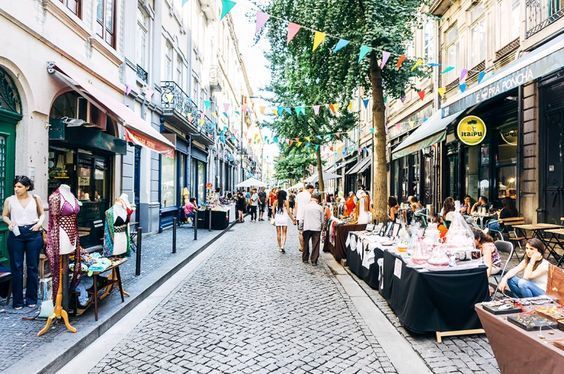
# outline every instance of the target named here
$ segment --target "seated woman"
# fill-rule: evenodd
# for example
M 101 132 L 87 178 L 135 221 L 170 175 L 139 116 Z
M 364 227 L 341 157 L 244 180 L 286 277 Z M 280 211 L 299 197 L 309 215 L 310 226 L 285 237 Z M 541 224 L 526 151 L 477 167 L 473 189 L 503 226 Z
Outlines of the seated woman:
M 538 238 L 528 239 L 526 246 L 526 256 L 516 267 L 507 272 L 499 284 L 499 290 L 505 291 L 508 287 L 515 296 L 521 298 L 538 296 L 546 293 L 546 289 L 548 277 L 549 262 L 544 257 L 546 249 L 543 243 Z M 522 278 L 515 276 L 522 271 L 524 273 Z
M 498 274 L 501 270 L 502 265 L 501 261 L 501 257 L 495 245 L 492 237 L 486 234 L 482 231 L 477 229 L 473 229 L 474 233 L 475 245 L 480 251 L 484 262 L 487 267 L 487 274 L 489 278 L 489 276 Z
M 498 213 L 498 220 L 492 220 L 487 223 L 487 227 L 492 231 L 501 232 L 504 230 L 503 219 L 517 217 L 518 213 L 515 206 L 515 201 L 508 197 L 507 197 L 502 200 L 502 209 Z
M 184 212 L 187 218 L 190 218 L 193 222 L 195 215 L 194 211 L 198 209 L 196 198 L 193 197 L 189 199 L 189 200 L 184 206 Z
M 455 202 L 453 198 L 451 197 L 447 197 L 444 202 L 443 205 L 440 215 L 444 222 L 447 228 L 449 227 L 450 223 L 452 220 L 455 209 Z
M 463 204 L 461 205 L 460 212 L 463 215 L 469 215 L 471 211 L 472 205 L 472 197 L 468 195 L 467 194 L 464 198 Z
M 400 209 L 397 198 L 393 196 L 390 196 L 388 200 L 388 219 L 393 222 L 396 222 L 396 218 L 400 216 L 399 215 L 398 213 Z

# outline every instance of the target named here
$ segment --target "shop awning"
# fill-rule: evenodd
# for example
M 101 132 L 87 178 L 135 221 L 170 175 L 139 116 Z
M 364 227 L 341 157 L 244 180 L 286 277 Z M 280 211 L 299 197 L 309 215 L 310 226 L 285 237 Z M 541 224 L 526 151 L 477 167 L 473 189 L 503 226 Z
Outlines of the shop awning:
M 517 87 L 558 70 L 562 68 L 562 61 L 564 61 L 564 33 L 544 45 L 526 54 L 502 68 L 501 70 L 495 72 L 491 78 L 485 79 L 482 83 L 471 86 L 464 92 L 464 94 L 443 106 L 445 115 L 464 110 L 469 107 L 478 104 Z
M 463 112 L 458 112 L 447 117 L 441 118 L 441 111 L 436 111 L 431 117 L 424 122 L 396 147 L 392 152 L 392 160 L 397 159 L 444 140 L 447 126 L 459 116 Z
M 62 69 L 60 65 L 50 64 L 48 71 L 55 75 L 88 99 L 104 107 L 115 116 L 120 119 L 124 127 L 125 133 L 125 140 L 150 149 L 156 152 L 172 157 L 174 156 L 174 145 L 160 133 L 151 126 L 151 124 L 143 119 L 136 113 L 128 107 L 105 93 L 102 89 L 95 86 L 83 78 L 76 75 L 70 75 L 68 69 Z
M 360 161 L 355 165 L 348 171 L 345 173 L 348 175 L 360 173 L 364 172 L 369 165 L 370 165 L 371 157 L 366 157 Z
M 342 168 L 350 164 L 351 163 L 356 161 L 356 158 L 351 158 L 353 159 L 347 160 L 336 166 L 335 170 L 337 171 Z

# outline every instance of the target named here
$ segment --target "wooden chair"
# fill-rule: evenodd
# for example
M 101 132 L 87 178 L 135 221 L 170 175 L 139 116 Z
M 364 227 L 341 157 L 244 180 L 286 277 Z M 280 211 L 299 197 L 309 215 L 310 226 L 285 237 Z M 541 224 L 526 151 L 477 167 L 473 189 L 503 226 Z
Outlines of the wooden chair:
M 513 245 L 522 249 L 522 245 L 521 242 L 527 238 L 519 234 L 513 226 L 516 225 L 521 225 L 526 223 L 524 217 L 513 217 L 511 218 L 506 218 L 499 221 L 505 226 L 505 232 L 506 236 L 505 239 L 513 244 Z M 515 253 L 518 259 L 521 260 L 519 253 L 516 250 Z

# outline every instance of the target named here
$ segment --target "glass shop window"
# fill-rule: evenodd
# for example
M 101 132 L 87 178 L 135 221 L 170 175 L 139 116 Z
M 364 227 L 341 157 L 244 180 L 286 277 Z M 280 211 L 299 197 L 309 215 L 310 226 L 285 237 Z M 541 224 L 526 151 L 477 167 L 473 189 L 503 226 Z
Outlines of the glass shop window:
M 489 144 L 482 144 L 480 147 L 480 161 L 479 184 L 479 196 L 483 196 L 490 197 L 490 149 Z
M 204 202 L 205 200 L 206 176 L 206 164 L 202 162 L 198 162 L 198 194 L 197 199 L 198 203 Z
M 465 188 L 466 194 L 472 197 L 476 201 L 480 193 L 479 188 L 480 183 L 479 180 L 480 147 L 475 146 L 467 148 L 465 155 Z
M 176 204 L 176 165 L 175 158 L 165 157 L 167 156 L 161 156 L 161 208 L 165 208 L 177 205 Z
M 514 199 L 517 197 L 516 182 L 516 171 L 518 132 L 517 123 L 501 128 L 499 132 L 497 161 L 496 164 L 497 198 L 502 199 L 506 197 L 510 197 Z

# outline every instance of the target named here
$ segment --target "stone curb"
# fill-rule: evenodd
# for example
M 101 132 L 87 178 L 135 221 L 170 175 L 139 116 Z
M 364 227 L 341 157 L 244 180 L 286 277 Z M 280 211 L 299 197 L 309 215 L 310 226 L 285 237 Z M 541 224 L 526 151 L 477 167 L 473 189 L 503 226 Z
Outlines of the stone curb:
M 56 351 L 40 352 L 35 351 L 23 357 L 14 364 L 6 369 L 5 373 L 55 373 L 114 325 L 128 313 L 183 267 L 231 229 L 237 223 L 232 221 L 227 228 L 223 230 L 174 266 L 159 274 L 151 273 L 140 281 L 141 291 L 127 298 L 123 304 L 121 303 L 113 309 L 109 315 L 104 315 L 103 311 L 99 311 L 99 321 L 92 326 L 85 326 L 75 334 L 69 335 L 74 338 L 79 335 L 78 339 L 60 339 L 60 335 L 53 342 L 46 345 L 53 346 L 57 343 L 60 348 Z M 42 353 L 46 354 L 45 359 L 40 358 Z M 162 266 L 167 269 L 167 262 Z M 88 319 L 94 316 L 88 315 Z

